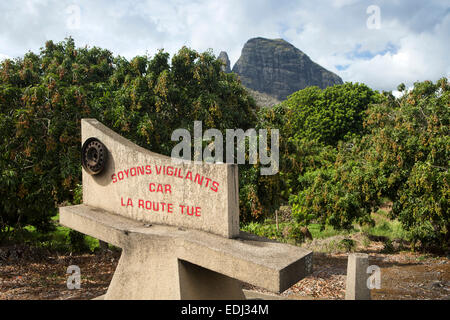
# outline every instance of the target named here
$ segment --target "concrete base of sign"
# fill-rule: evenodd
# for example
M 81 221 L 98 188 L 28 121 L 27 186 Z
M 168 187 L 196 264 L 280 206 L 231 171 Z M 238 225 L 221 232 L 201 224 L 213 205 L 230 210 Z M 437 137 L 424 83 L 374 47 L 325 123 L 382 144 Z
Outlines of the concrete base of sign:
M 370 290 L 367 284 L 368 275 L 367 270 L 369 266 L 368 259 L 368 254 L 356 253 L 348 256 L 347 276 L 346 285 L 345 300 L 370 300 L 371 298 Z
M 245 300 L 315 300 L 315 298 L 307 296 L 282 296 L 270 294 L 263 293 L 251 290 L 248 290 L 244 289 L 243 291 L 245 298 Z M 94 300 L 105 300 L 105 295 L 104 295 L 91 299 Z
M 246 299 L 242 289 L 241 281 L 275 292 L 280 293 L 312 272 L 312 252 L 301 248 L 276 242 L 242 232 L 237 239 L 230 239 L 198 230 L 186 230 L 182 228 L 158 225 L 149 225 L 85 205 L 60 208 L 60 224 L 71 228 L 122 248 L 122 256 L 104 299 L 142 299 L 171 300 L 188 299 L 193 300 Z

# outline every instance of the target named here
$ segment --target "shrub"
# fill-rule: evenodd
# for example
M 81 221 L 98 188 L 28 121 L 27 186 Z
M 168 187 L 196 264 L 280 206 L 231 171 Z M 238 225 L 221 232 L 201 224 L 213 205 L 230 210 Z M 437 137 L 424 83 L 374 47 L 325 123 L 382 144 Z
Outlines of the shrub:
M 300 225 L 295 223 L 291 223 L 287 225 L 286 225 L 283 230 L 283 236 L 286 240 L 291 241 L 296 244 L 304 242 L 305 238 L 305 233 Z
M 354 250 L 356 246 L 356 242 L 354 240 L 345 238 L 347 239 L 342 239 L 339 243 L 339 247 L 340 247 L 346 251 L 346 252 L 350 252 Z
M 193 132 L 194 120 L 202 121 L 204 130 L 215 127 L 225 133 L 226 128 L 241 128 L 245 130 L 256 126 L 256 104 L 234 74 L 226 74 L 221 71 L 222 63 L 209 52 L 200 53 L 184 47 L 170 59 L 167 53 L 160 51 L 152 58 L 145 56 L 138 56 L 129 61 L 121 57 L 115 57 L 107 50 L 96 48 L 76 48 L 73 39 L 69 38 L 60 43 L 47 42 L 39 54 L 27 53 L 23 58 L 3 61 L 0 66 L 0 174 L 0 232 L 6 232 L 12 226 L 16 228 L 32 225 L 45 232 L 52 228 L 50 218 L 56 214 L 58 204 L 65 202 L 76 203 L 81 201 L 80 191 L 76 191 L 81 182 L 80 149 L 80 123 L 82 118 L 95 118 L 137 144 L 158 153 L 169 155 L 176 142 L 171 142 L 171 133 L 177 128 L 185 128 Z M 252 191 L 250 187 L 244 190 Z
M 75 252 L 84 252 L 89 250 L 89 248 L 85 240 L 85 235 L 74 230 L 70 230 L 68 234 L 68 241 L 70 245 L 71 250 Z
M 365 112 L 371 103 L 378 102 L 382 99 L 380 95 L 363 84 L 346 83 L 346 84 L 333 86 L 322 90 L 316 87 L 308 87 L 289 96 L 287 100 L 271 109 L 263 109 L 260 113 L 260 126 L 266 128 L 280 128 L 280 174 L 277 181 L 274 177 L 273 182 L 277 187 L 271 190 L 278 191 L 279 197 L 275 204 L 287 202 L 291 194 L 296 194 L 305 188 L 297 177 L 320 168 L 326 170 L 336 162 L 336 147 L 340 141 L 348 141 L 352 138 L 361 136 L 364 132 L 363 123 L 366 116 Z
M 385 197 L 394 203 L 390 218 L 398 218 L 405 230 L 411 234 L 414 242 L 437 245 L 443 248 L 448 248 L 450 239 L 449 189 L 450 129 L 449 86 L 446 78 L 434 83 L 428 81 L 416 83 L 413 90 L 396 99 L 389 93 L 385 93 L 383 102 L 368 109 L 368 114 L 364 125 L 368 133 L 360 139 L 355 139 L 350 143 L 339 143 L 336 160 L 333 165 L 301 175 L 298 179 L 302 189 L 299 193 L 292 196 L 293 214 L 299 222 L 315 219 L 322 224 L 330 224 L 337 228 L 349 228 L 353 222 L 366 223 L 373 223 L 370 214 L 376 210 Z
M 284 102 L 287 108 L 286 115 L 287 121 L 286 125 L 292 132 L 291 137 L 296 140 L 300 140 L 306 138 L 308 140 L 315 140 L 330 145 L 336 146 L 339 141 L 347 140 L 354 135 L 360 135 L 363 131 L 363 123 L 365 116 L 365 112 L 371 103 L 379 102 L 379 94 L 363 84 L 353 83 L 348 82 L 344 84 L 332 86 L 322 90 L 317 87 L 308 87 L 293 94 Z

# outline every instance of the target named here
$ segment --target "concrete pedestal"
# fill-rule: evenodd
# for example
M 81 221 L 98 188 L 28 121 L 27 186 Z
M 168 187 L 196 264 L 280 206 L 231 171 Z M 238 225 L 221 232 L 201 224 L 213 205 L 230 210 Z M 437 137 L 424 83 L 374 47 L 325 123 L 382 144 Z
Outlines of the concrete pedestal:
M 245 299 L 240 281 L 234 279 L 179 259 L 174 255 L 173 244 L 167 239 L 152 239 L 151 241 L 139 242 L 139 245 L 129 246 L 122 250 L 122 255 L 104 299 L 109 300 L 117 300 L 126 299 L 137 300 L 141 299 L 152 300 L 240 300 Z
M 368 254 L 356 253 L 354 254 L 350 254 L 348 258 L 347 277 L 345 299 L 348 300 L 371 300 L 370 291 L 367 285 L 367 281 L 368 277 L 367 270 L 369 266 L 368 259 Z
M 76 206 L 60 208 L 60 223 L 71 228 L 122 248 L 122 255 L 106 295 L 104 299 L 137 300 L 209 300 L 236 300 L 245 299 L 241 283 L 245 282 L 276 293 L 281 293 L 312 272 L 312 252 L 295 246 L 284 244 L 241 232 L 237 239 L 229 239 L 216 235 L 196 230 L 187 230 L 175 227 L 158 225 L 149 225 L 85 205 Z

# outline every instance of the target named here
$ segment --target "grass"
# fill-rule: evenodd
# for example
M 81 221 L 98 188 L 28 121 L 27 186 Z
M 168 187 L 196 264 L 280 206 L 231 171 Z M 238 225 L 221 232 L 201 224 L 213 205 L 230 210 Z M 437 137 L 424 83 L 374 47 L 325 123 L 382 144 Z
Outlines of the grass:
M 386 238 L 390 240 L 398 239 L 409 240 L 410 238 L 409 233 L 402 227 L 401 223 L 397 220 L 393 220 L 389 219 L 388 214 L 385 210 L 380 210 L 376 213 L 373 213 L 372 216 L 375 221 L 375 227 L 365 226 L 361 227 L 361 230 L 366 234 L 378 237 L 382 237 Z
M 283 230 L 288 226 L 292 226 L 294 222 L 283 222 L 278 224 L 278 231 L 276 224 L 270 218 L 261 223 L 256 222 L 252 222 L 246 225 L 242 226 L 241 230 L 247 232 L 255 234 L 259 236 L 263 236 L 271 239 L 275 239 L 280 240 L 283 236 Z M 355 229 L 348 231 L 336 230 L 331 226 L 326 226 L 324 230 L 321 230 L 321 226 L 318 224 L 311 224 L 307 226 L 314 240 L 315 239 L 322 239 L 327 238 L 338 235 L 349 235 L 353 233 L 360 231 Z
M 337 230 L 335 229 L 331 226 L 325 226 L 324 230 L 321 230 L 321 226 L 318 224 L 310 224 L 309 226 L 308 224 L 308 229 L 312 235 L 313 239 L 323 239 L 339 235 L 343 235 L 347 236 L 359 231 L 360 230 L 354 229 L 349 231 L 343 230 Z
M 22 230 L 14 232 L 10 242 L 15 243 L 21 243 L 54 251 L 59 251 L 66 252 L 77 251 L 72 240 L 71 242 L 71 233 L 72 229 L 62 226 L 58 224 L 59 218 L 58 214 L 51 219 L 55 224 L 55 230 L 45 234 L 38 231 L 34 226 L 25 226 Z M 84 243 L 77 244 L 84 248 L 83 251 L 88 251 L 93 252 L 99 248 L 99 240 L 89 236 L 84 236 L 81 241 Z
M 260 236 L 280 241 L 284 240 L 282 233 L 283 229 L 291 223 L 279 223 L 278 230 L 276 224 L 269 220 L 267 220 L 263 223 L 252 222 L 246 225 L 242 226 L 241 230 L 247 232 Z
M 287 235 L 284 231 L 287 227 L 299 227 L 298 225 L 292 222 L 283 222 L 278 224 L 278 230 L 276 224 L 272 219 L 268 219 L 261 223 L 255 222 L 250 223 L 246 225 L 242 226 L 241 230 L 247 232 L 271 239 L 279 241 L 279 242 L 295 244 L 303 241 L 302 235 L 294 234 Z M 342 235 L 346 236 L 358 231 L 358 230 L 343 231 L 337 230 L 330 226 L 326 226 L 324 230 L 321 230 L 320 224 L 309 224 L 308 229 L 314 239 L 323 239 L 338 235 Z
M 317 224 L 311 224 L 307 226 L 308 229 L 314 239 L 325 239 L 336 236 L 350 236 L 358 233 L 362 233 L 368 236 L 380 237 L 390 241 L 397 239 L 409 240 L 409 233 L 401 227 L 401 223 L 397 220 L 391 220 L 388 215 L 388 211 L 380 209 L 378 212 L 372 214 L 375 224 L 373 227 L 369 226 L 361 226 L 358 224 L 354 224 L 352 230 L 337 230 L 331 226 L 326 225 L 324 229 L 321 229 L 321 225 Z M 283 230 L 288 226 L 295 226 L 295 222 L 287 222 L 279 223 L 278 229 L 273 219 L 268 219 L 261 223 L 253 222 L 242 226 L 241 230 L 247 232 L 283 242 L 288 242 L 283 235 Z M 370 243 L 369 238 L 364 238 L 363 245 L 367 247 Z M 343 246 L 350 247 L 351 243 L 342 243 Z

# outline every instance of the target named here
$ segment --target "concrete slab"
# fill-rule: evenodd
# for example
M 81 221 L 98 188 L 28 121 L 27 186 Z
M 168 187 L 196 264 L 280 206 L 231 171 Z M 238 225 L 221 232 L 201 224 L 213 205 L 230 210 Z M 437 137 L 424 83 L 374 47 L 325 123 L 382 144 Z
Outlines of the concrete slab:
M 251 290 L 245 290 L 244 288 L 243 292 L 245 296 L 245 300 L 270 300 L 268 301 L 275 300 L 313 300 L 313 298 L 304 297 L 298 298 L 293 298 L 287 297 L 268 294 L 255 291 Z M 105 300 L 106 295 L 102 295 L 91 300 Z
M 229 238 L 239 236 L 239 209 L 238 166 L 233 164 L 212 164 L 189 162 L 180 163 L 171 158 L 150 151 L 136 145 L 94 119 L 82 119 L 82 143 L 93 138 L 98 139 L 106 148 L 105 152 L 106 164 L 102 172 L 96 175 L 91 175 L 83 169 L 83 203 L 95 207 L 138 221 L 177 226 L 205 231 Z
M 150 225 L 86 205 L 59 208 L 61 224 L 119 247 L 123 249 L 122 256 L 106 297 L 112 299 L 183 299 L 187 297 L 196 299 L 219 298 L 208 292 L 202 282 L 213 288 L 215 282 L 223 288 L 228 288 L 229 294 L 222 292 L 221 299 L 243 299 L 239 282 L 242 281 L 278 293 L 282 292 L 312 272 L 312 252 L 295 246 L 283 244 L 242 232 L 237 239 L 230 239 L 202 231 L 154 224 Z M 186 266 L 191 275 L 186 278 Z M 201 276 L 195 276 L 195 270 L 200 271 Z M 197 289 L 205 294 L 193 294 Z M 183 286 L 191 288 L 183 291 Z

